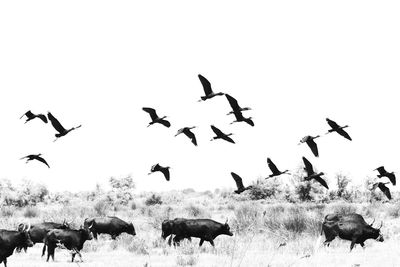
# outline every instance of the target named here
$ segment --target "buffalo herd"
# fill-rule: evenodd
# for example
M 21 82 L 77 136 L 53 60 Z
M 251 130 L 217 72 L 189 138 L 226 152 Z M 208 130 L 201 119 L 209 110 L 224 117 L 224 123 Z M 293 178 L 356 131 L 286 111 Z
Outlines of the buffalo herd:
M 43 243 L 42 258 L 47 250 L 47 262 L 51 257 L 54 262 L 54 257 L 55 247 L 64 248 L 70 250 L 72 255 L 72 263 L 77 253 L 82 262 L 82 258 L 80 251 L 87 240 L 97 239 L 98 234 L 106 234 L 110 235 L 112 239 L 116 239 L 122 232 L 134 236 L 136 235 L 135 229 L 133 223 L 129 223 L 117 217 L 94 217 L 92 218 L 86 218 L 80 229 L 71 229 L 70 224 L 65 221 L 63 223 L 45 222 L 34 224 L 20 224 L 17 230 L 10 230 L 0 229 L 0 263 L 3 262 L 5 267 L 7 266 L 7 258 L 13 254 L 14 250 L 18 251 L 25 250 L 37 243 Z M 384 240 L 380 230 L 382 223 L 379 228 L 372 227 L 373 223 L 368 224 L 361 215 L 354 213 L 348 214 L 330 214 L 326 215 L 321 228 L 321 235 L 325 234 L 326 239 L 324 245 L 329 246 L 330 242 L 337 236 L 342 239 L 351 241 L 350 251 L 354 248 L 355 244 L 359 244 L 364 248 L 366 239 L 374 239 L 381 242 Z M 220 235 L 224 235 L 233 236 L 227 221 L 223 224 L 210 219 L 196 219 L 176 218 L 164 220 L 161 225 L 161 237 L 165 240 L 169 237 L 168 244 L 173 243 L 176 247 L 184 238 L 190 241 L 193 237 L 200 238 L 199 247 L 207 240 L 214 248 L 214 239 Z

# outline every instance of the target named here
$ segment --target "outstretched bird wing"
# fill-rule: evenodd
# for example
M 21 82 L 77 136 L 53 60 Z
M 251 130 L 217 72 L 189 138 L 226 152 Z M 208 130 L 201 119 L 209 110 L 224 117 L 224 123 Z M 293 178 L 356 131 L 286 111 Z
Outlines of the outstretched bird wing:
M 276 166 L 269 157 L 268 159 L 267 157 L 267 160 L 268 166 L 272 173 L 276 175 L 279 175 L 281 173 Z
M 192 143 L 196 146 L 197 146 L 197 143 L 196 138 L 193 132 L 189 131 L 191 130 L 187 128 L 185 128 L 183 132 L 187 137 L 191 139 Z
M 221 130 L 216 127 L 212 125 L 211 124 L 211 128 L 213 131 L 217 136 L 221 136 L 225 135 Z
M 60 133 L 64 133 L 66 130 L 56 118 L 49 112 L 48 113 L 48 118 L 50 121 L 53 127 Z
M 231 172 L 231 174 L 233 178 L 234 179 L 238 190 L 243 190 L 244 188 L 243 181 L 242 183 L 242 178 L 240 176 L 233 172 Z
M 210 82 L 203 76 L 200 74 L 198 74 L 198 78 L 199 78 L 203 87 L 205 94 L 206 95 L 212 94 L 212 90 Z
M 233 111 L 240 111 L 240 107 L 236 99 L 229 95 L 230 94 L 225 94 L 228 101 Z
M 323 186 L 328 189 L 329 189 L 329 188 L 325 180 L 319 176 L 316 176 L 313 178 Z
M 36 156 L 35 159 L 45 164 L 45 166 L 46 164 L 49 169 L 50 167 L 44 158 L 40 157 L 41 156 Z
M 221 137 L 222 139 L 228 142 L 235 144 L 234 140 L 228 136 L 225 135 Z
M 158 121 L 160 124 L 164 125 L 164 126 L 169 128 L 171 126 L 170 122 L 164 119 L 162 119 Z
M 142 110 L 148 113 L 153 121 L 157 119 L 158 117 L 158 116 L 155 109 L 147 107 L 143 107 Z
M 337 129 L 341 127 L 335 122 L 336 121 L 331 120 L 328 118 L 326 118 L 327 123 L 328 123 L 331 128 L 336 130 Z
M 352 139 L 346 131 L 342 128 L 338 128 L 336 131 L 336 132 L 347 139 L 351 141 Z
M 45 115 L 43 114 L 39 114 L 37 115 L 44 123 L 48 123 L 48 121 Z
M 308 176 L 312 176 L 310 175 L 314 174 L 314 172 L 312 164 L 304 157 L 302 157 L 305 167 L 305 169 L 307 173 Z
M 387 172 L 384 167 L 385 166 L 381 166 L 375 169 L 376 170 L 380 173 L 378 174 L 382 174 L 381 175 L 386 173 Z
M 169 181 L 170 179 L 170 175 L 169 168 L 164 167 L 166 168 L 161 168 L 161 170 L 160 170 L 163 174 L 166 180 Z
M 378 183 L 378 186 L 381 191 L 386 195 L 389 200 L 391 199 L 391 195 L 390 191 L 388 187 L 386 187 L 384 183 Z
M 313 154 L 317 157 L 319 156 L 318 152 L 318 148 L 317 145 L 313 139 L 308 139 L 310 140 L 306 141 L 307 144 L 311 150 Z
M 390 181 L 393 185 L 396 185 L 396 178 L 394 174 L 395 173 L 387 173 L 387 176 Z

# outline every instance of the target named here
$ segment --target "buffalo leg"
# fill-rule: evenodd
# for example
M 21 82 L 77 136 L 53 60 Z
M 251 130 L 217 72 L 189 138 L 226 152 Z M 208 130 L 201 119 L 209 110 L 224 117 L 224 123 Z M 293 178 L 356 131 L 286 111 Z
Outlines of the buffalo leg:
M 112 234 L 111 237 L 114 241 L 115 240 L 117 236 L 116 234 Z
M 4 266 L 7 267 L 7 258 L 5 258 L 3 262 L 4 262 Z
M 350 253 L 354 247 L 356 243 L 356 241 L 354 238 L 351 242 L 350 249 Z
M 97 240 L 97 233 L 98 232 L 94 231 L 92 233 L 95 240 Z
M 54 260 L 55 246 L 51 245 L 48 244 L 47 247 L 47 259 L 46 261 L 48 262 L 51 255 L 53 262 Z
M 168 243 L 169 246 L 171 246 L 172 242 L 172 235 L 173 237 L 172 233 L 169 238 L 167 243 Z
M 200 248 L 203 244 L 204 243 L 204 239 L 201 239 L 199 244 Z
M 46 244 L 45 242 L 42 250 L 42 258 L 45 254 L 46 246 Z
M 363 249 L 365 249 L 365 245 L 364 242 L 360 242 L 360 246 L 361 245 Z
M 72 261 L 70 262 L 74 262 L 74 260 L 76 253 L 74 250 L 72 253 L 71 251 L 72 257 Z
M 215 246 L 213 240 L 211 240 L 213 239 L 209 240 L 209 242 L 214 248 Z

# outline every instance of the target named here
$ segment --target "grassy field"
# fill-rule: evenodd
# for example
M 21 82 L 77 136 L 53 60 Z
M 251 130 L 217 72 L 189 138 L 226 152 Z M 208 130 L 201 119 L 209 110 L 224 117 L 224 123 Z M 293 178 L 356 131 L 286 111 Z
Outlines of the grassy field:
M 1 211 L 0 228 L 15 229 L 20 222 L 38 222 L 46 220 L 62 221 L 64 218 L 72 222 L 72 226 L 78 228 L 86 217 L 102 215 L 115 215 L 134 224 L 137 235 L 133 237 L 123 234 L 115 240 L 111 240 L 109 236 L 103 235 L 97 240 L 87 241 L 82 252 L 84 262 L 71 263 L 70 252 L 58 248 L 55 255 L 56 261 L 46 263 L 45 257 L 41 258 L 41 244 L 37 244 L 26 253 L 17 253 L 8 258 L 9 266 L 69 266 L 73 265 L 86 266 L 298 266 L 399 266 L 400 256 L 398 252 L 400 248 L 400 204 L 375 202 L 371 203 L 356 203 L 332 202 L 324 204 L 306 203 L 276 203 L 264 200 L 252 201 L 207 192 L 203 193 L 191 192 L 185 193 L 179 192 L 175 194 L 161 194 L 162 204 L 155 204 L 148 200 L 151 196 L 143 194 L 128 205 L 122 205 L 117 208 L 108 206 L 100 202 L 74 199 L 65 204 L 40 204 L 34 207 L 17 208 L 4 206 Z M 372 240 L 367 241 L 365 250 L 358 246 L 349 254 L 350 242 L 336 239 L 328 249 L 321 246 L 324 239 L 320 238 L 321 224 L 325 215 L 333 212 L 357 212 L 363 215 L 367 222 L 371 222 L 375 217 L 377 227 L 383 221 L 382 232 L 386 241 L 382 243 Z M 234 236 L 220 236 L 215 239 L 215 249 L 206 241 L 200 249 L 198 245 L 199 240 L 194 238 L 191 243 L 185 240 L 179 248 L 169 247 L 161 237 L 161 223 L 164 219 L 177 217 L 198 218 L 210 218 L 224 223 L 227 218 Z

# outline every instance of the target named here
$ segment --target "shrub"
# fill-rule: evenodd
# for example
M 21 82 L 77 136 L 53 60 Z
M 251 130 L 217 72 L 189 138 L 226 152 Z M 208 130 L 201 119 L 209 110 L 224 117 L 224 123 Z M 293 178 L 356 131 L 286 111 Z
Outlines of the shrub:
M 234 217 L 233 225 L 236 231 L 245 231 L 249 230 L 253 228 L 257 225 L 258 219 L 258 213 L 260 209 L 259 205 L 255 205 L 255 203 L 250 202 L 239 205 L 234 211 L 235 219 Z
M 36 207 L 30 206 L 29 206 L 25 208 L 24 213 L 23 212 L 24 217 L 31 218 L 38 217 L 40 212 L 39 211 Z
M 208 217 L 208 213 L 202 208 L 192 203 L 185 207 L 185 209 L 189 217 Z
M 2 206 L 4 207 L 1 207 L 0 212 L 1 216 L 4 217 L 10 217 L 14 216 L 15 211 L 16 211 L 15 207 L 6 206 Z
M 152 194 L 150 197 L 145 200 L 145 205 L 150 206 L 159 204 L 160 206 L 163 203 L 161 199 L 161 196 L 160 195 Z
M 98 217 L 99 216 L 105 216 L 107 215 L 107 211 L 109 207 L 109 206 L 106 200 L 98 200 L 94 205 L 94 207 L 93 207 Z

